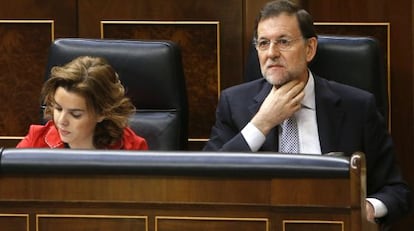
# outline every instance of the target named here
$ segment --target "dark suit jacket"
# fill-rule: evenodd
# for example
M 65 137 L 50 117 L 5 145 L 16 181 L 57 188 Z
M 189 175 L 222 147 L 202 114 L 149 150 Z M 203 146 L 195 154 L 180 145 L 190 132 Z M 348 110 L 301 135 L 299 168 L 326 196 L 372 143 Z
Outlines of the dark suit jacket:
M 380 200 L 388 207 L 388 215 L 380 221 L 388 224 L 409 211 L 411 204 L 410 191 L 404 182 L 396 165 L 393 144 L 392 140 L 386 128 L 385 121 L 376 108 L 374 96 L 366 91 L 324 79 L 314 75 L 315 83 L 315 90 L 316 112 L 319 136 L 322 153 L 341 152 L 348 156 L 357 151 L 361 151 L 366 154 L 367 172 L 367 195 Z M 272 87 L 264 78 L 232 87 L 222 91 L 216 113 L 216 122 L 211 131 L 211 136 L 204 149 L 211 151 L 251 151 L 240 132 L 256 113 Z M 277 126 L 268 135 L 265 142 L 259 151 L 278 151 Z

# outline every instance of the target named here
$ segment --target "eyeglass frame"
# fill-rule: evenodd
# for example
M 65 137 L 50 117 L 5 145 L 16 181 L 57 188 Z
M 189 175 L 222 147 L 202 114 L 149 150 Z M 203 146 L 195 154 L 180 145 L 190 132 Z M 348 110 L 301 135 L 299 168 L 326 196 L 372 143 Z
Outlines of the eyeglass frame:
M 282 51 L 286 51 L 290 49 L 295 41 L 302 39 L 306 39 L 303 37 L 298 37 L 296 38 L 290 39 L 284 38 L 280 38 L 275 40 L 265 39 L 261 39 L 262 42 L 264 40 L 269 43 L 268 44 L 266 48 L 259 48 L 259 43 L 260 41 L 255 38 L 254 37 L 253 44 L 259 52 L 260 51 L 265 51 L 269 49 L 272 43 L 280 50 Z M 281 47 L 282 42 L 286 42 L 289 43 L 285 46 L 287 47 Z

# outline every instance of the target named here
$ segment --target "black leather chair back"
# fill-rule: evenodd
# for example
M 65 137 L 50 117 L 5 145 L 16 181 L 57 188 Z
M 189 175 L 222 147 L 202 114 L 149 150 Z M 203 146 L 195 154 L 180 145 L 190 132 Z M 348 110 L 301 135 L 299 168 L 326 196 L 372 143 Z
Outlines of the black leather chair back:
M 186 150 L 188 135 L 188 106 L 185 79 L 183 71 L 180 48 L 171 41 L 146 41 L 124 40 L 68 38 L 62 38 L 54 41 L 50 48 L 46 73 L 48 79 L 52 66 L 63 65 L 77 57 L 87 55 L 104 57 L 114 68 L 119 73 L 120 79 L 126 90 L 126 93 L 138 110 L 130 119 L 130 127 L 139 135 L 146 139 L 150 150 Z
M 313 61 L 310 63 L 309 68 L 316 74 L 327 79 L 332 80 L 363 89 L 372 93 L 375 95 L 378 109 L 388 122 L 388 94 L 387 77 L 386 72 L 377 40 L 373 38 L 367 37 L 336 36 L 330 35 L 318 36 L 318 46 L 316 55 Z M 247 62 L 245 76 L 246 82 L 263 77 L 262 76 L 257 56 L 257 50 L 251 45 Z

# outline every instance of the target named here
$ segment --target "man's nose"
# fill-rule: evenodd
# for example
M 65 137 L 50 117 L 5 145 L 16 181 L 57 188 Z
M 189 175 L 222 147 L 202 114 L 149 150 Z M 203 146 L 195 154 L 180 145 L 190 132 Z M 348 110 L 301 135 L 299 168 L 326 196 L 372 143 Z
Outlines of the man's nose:
M 281 53 L 277 43 L 273 42 L 271 42 L 267 51 L 267 55 L 272 58 L 277 57 L 279 57 Z

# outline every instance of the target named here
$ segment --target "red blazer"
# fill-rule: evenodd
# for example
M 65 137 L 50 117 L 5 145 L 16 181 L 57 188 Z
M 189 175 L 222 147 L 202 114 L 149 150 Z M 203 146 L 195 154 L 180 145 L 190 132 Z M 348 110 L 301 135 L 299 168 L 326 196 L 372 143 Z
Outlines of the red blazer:
M 64 144 L 62 141 L 53 121 L 49 121 L 44 125 L 31 125 L 28 133 L 23 140 L 18 143 L 17 148 L 64 148 Z M 122 140 L 118 143 L 114 145 L 107 147 L 107 149 L 137 150 L 148 150 L 148 146 L 145 139 L 137 135 L 129 128 L 125 128 Z

